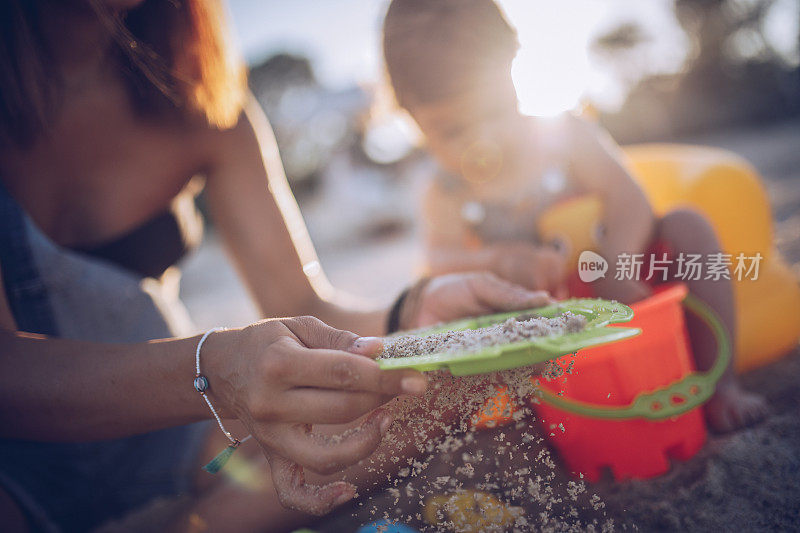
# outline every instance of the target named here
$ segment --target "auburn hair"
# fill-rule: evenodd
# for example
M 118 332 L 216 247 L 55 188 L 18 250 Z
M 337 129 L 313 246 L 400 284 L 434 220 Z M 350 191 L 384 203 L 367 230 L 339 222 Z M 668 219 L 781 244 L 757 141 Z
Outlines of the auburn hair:
M 125 78 L 129 93 L 137 111 L 144 113 L 171 111 L 188 115 L 199 114 L 212 126 L 222 128 L 234 125 L 242 109 L 246 86 L 246 75 L 243 63 L 231 48 L 227 32 L 224 8 L 220 0 L 146 0 L 135 8 L 122 12 L 111 11 L 101 0 L 76 0 L 76 9 L 89 9 L 112 37 L 115 54 Z M 0 144 L 9 142 L 24 146 L 33 142 L 38 135 L 46 131 L 60 105 L 62 86 L 51 43 L 41 23 L 49 0 L 1 0 L 0 5 Z
M 519 48 L 516 32 L 508 22 L 498 5 L 492 0 L 392 0 L 386 15 L 383 32 L 383 48 L 386 67 L 398 103 L 402 106 L 431 103 L 458 94 L 486 80 L 486 73 L 509 68 Z

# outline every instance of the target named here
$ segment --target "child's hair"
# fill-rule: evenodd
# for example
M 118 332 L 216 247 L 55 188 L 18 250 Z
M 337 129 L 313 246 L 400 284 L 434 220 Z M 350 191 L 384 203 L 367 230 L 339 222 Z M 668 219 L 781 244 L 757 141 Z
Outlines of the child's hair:
M 518 48 L 517 35 L 494 0 L 392 0 L 387 12 L 384 24 L 383 45 L 386 66 L 398 103 L 404 107 L 435 102 L 460 93 L 483 82 L 486 73 L 509 68 Z

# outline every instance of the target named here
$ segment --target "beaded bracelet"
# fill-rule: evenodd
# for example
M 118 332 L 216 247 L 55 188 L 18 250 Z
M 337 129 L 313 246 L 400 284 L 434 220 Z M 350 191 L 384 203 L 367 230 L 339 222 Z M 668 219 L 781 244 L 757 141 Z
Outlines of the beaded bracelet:
M 202 346 L 205 341 L 212 333 L 225 330 L 223 327 L 215 327 L 205 332 L 199 341 L 196 349 L 195 360 L 196 372 L 193 384 L 194 388 L 203 398 L 211 411 L 221 430 L 231 444 L 213 458 L 208 464 L 203 467 L 203 470 L 213 474 L 217 473 L 226 463 L 236 449 L 244 442 L 253 437 L 250 435 L 240 440 L 232 436 L 230 432 L 226 430 L 220 416 L 205 392 L 209 389 L 209 383 L 207 378 L 200 371 L 200 354 Z

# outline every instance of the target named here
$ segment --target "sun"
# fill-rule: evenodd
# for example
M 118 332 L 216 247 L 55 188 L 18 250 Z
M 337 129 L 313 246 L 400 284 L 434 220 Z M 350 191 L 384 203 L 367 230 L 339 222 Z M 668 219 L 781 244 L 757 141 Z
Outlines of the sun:
M 595 74 L 589 60 L 588 49 L 591 36 L 603 8 L 601 2 L 582 0 L 569 0 L 557 2 L 536 0 L 503 0 L 501 3 L 512 25 L 516 26 L 519 36 L 520 50 L 513 64 L 512 75 L 518 95 L 520 110 L 524 114 L 542 116 L 553 116 L 577 107 L 586 92 Z
M 576 58 L 564 53 L 560 53 L 544 58 L 536 51 L 522 49 L 513 64 L 512 75 L 519 102 L 519 108 L 522 114 L 540 116 L 554 116 L 577 107 L 586 89 L 586 79 Z

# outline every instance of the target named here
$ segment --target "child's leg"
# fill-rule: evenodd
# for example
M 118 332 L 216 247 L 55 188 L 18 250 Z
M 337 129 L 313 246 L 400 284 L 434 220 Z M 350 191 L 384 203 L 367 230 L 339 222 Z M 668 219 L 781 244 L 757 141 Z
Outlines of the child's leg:
M 730 364 L 718 384 L 716 393 L 706 406 L 707 419 L 711 427 L 718 431 L 729 431 L 758 421 L 767 414 L 767 406 L 762 397 L 745 391 L 739 387 L 732 366 Z M 720 248 L 715 232 L 706 218 L 698 212 L 688 209 L 679 209 L 666 214 L 659 223 L 658 238 L 667 244 L 676 254 L 702 254 L 704 260 L 709 254 L 720 253 Z M 718 315 L 730 333 L 732 350 L 735 354 L 736 326 L 736 315 L 732 281 L 723 279 L 716 280 L 685 280 L 690 292 L 710 306 Z M 716 344 L 712 333 L 697 317 L 687 314 L 687 324 L 696 364 L 699 370 L 707 370 L 713 365 L 716 355 Z

